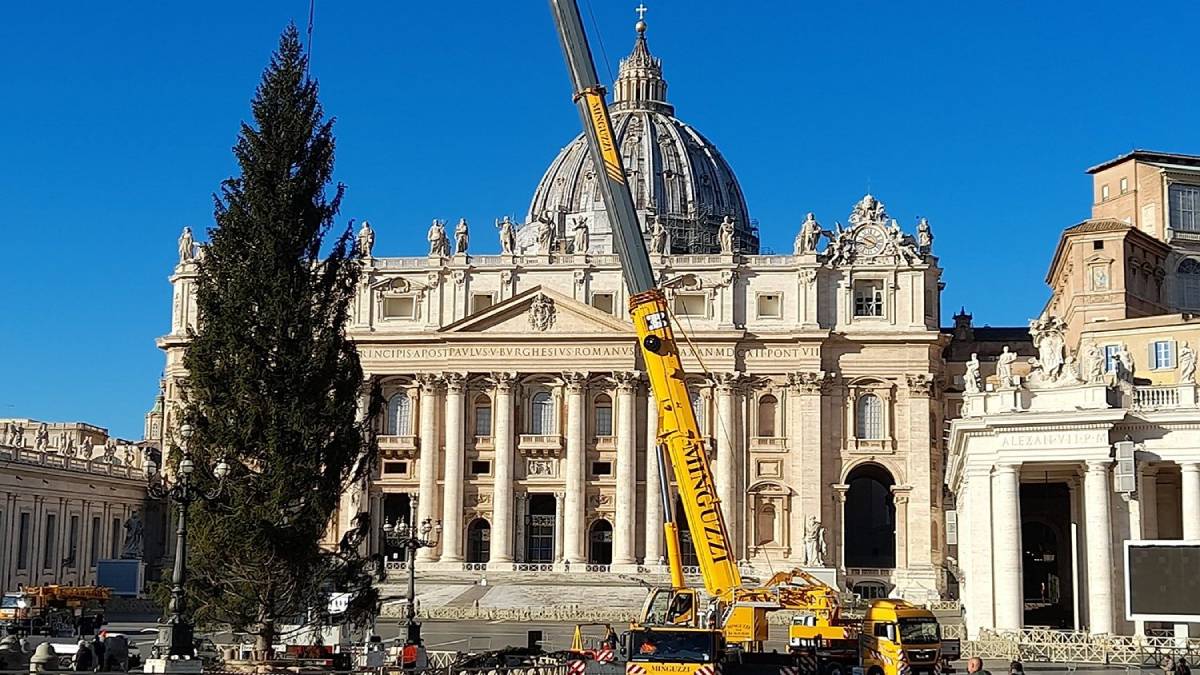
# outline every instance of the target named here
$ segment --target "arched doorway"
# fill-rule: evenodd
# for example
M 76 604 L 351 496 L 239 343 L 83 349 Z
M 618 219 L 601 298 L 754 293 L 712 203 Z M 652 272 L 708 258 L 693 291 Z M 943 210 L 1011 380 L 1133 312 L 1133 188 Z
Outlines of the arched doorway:
M 382 521 L 373 525 L 380 528 L 387 522 L 397 525 L 401 523 L 412 523 L 416 519 L 413 510 L 413 502 L 408 493 L 383 493 L 383 508 Z M 381 542 L 385 558 L 389 560 L 403 560 L 405 555 L 403 550 L 388 543 L 385 537 L 381 537 Z
M 852 470 L 847 478 L 848 488 L 845 505 L 843 531 L 845 567 L 894 569 L 896 560 L 895 507 L 890 488 L 896 483 L 890 473 L 879 464 L 864 464 Z
M 467 555 L 466 562 L 471 563 L 486 563 L 490 556 L 490 524 L 484 518 L 477 518 L 469 524 L 467 531 Z
M 529 498 L 529 512 L 526 517 L 525 560 L 530 563 L 547 564 L 554 562 L 555 523 L 556 517 L 556 500 L 553 494 L 538 494 L 530 493 Z
M 610 565 L 612 561 L 612 547 L 613 529 L 611 523 L 604 519 L 597 519 L 589 529 L 589 542 L 588 563 L 595 565 Z
M 675 504 L 675 522 L 678 532 L 680 548 L 681 565 L 685 567 L 693 567 L 698 566 L 698 558 L 691 535 L 682 501 L 677 496 Z

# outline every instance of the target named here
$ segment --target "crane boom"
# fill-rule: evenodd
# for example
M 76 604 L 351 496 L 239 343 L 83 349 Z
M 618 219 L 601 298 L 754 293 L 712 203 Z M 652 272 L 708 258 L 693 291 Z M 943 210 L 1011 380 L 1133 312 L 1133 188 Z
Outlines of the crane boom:
M 601 167 L 599 185 L 614 237 L 614 250 L 622 266 L 625 283 L 630 293 L 629 306 L 644 363 L 659 410 L 658 444 L 669 454 L 706 591 L 715 598 L 729 599 L 742 585 L 708 458 L 690 402 L 680 355 L 670 324 L 666 297 L 655 282 L 650 260 L 641 232 L 605 100 L 605 91 L 597 80 L 595 66 L 575 0 L 549 0 L 574 90 L 574 94 L 594 164 Z

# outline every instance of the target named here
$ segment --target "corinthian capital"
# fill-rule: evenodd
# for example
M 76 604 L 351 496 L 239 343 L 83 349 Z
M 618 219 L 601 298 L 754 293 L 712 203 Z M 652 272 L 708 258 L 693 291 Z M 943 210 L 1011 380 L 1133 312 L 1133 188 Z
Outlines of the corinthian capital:
M 586 384 L 589 377 L 587 372 L 568 371 L 561 374 L 564 385 L 568 392 L 573 393 L 581 392 Z
M 432 373 L 419 373 L 416 377 L 421 389 L 422 393 L 434 394 L 443 384 L 443 379 L 440 374 Z
M 489 380 L 495 388 L 497 392 L 508 393 L 512 391 L 516 383 L 517 379 L 516 373 L 499 371 L 491 373 Z
M 634 391 L 641 379 L 641 373 L 634 371 L 618 371 L 613 373 L 613 379 L 615 380 L 618 390 L 622 392 L 627 393 Z
M 907 374 L 906 379 L 908 388 L 911 395 L 922 397 L 929 397 L 934 395 L 936 388 L 936 381 L 934 375 L 926 373 L 920 373 L 916 374 Z
M 442 373 L 442 378 L 449 393 L 461 394 L 465 391 L 466 377 L 464 373 L 454 372 Z
M 797 371 L 788 374 L 787 381 L 789 387 L 798 392 L 804 394 L 821 394 L 826 387 L 829 380 L 827 374 L 823 371 Z
M 713 373 L 712 378 L 716 387 L 719 392 L 727 392 L 732 390 L 740 384 L 743 378 L 743 374 L 739 372 L 726 372 L 724 373 Z

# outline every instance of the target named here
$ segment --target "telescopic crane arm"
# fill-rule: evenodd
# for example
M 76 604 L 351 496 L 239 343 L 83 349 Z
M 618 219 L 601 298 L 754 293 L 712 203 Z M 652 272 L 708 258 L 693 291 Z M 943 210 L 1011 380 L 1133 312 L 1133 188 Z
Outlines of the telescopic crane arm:
M 613 233 L 614 245 L 630 295 L 630 312 L 650 383 L 659 408 L 658 445 L 669 455 L 707 593 L 716 598 L 729 598 L 743 586 L 717 495 L 714 479 L 689 399 L 679 352 L 670 324 L 665 296 L 655 282 L 605 100 L 605 91 L 598 81 L 594 63 L 575 0 L 550 0 L 589 149 L 600 178 L 599 186 Z

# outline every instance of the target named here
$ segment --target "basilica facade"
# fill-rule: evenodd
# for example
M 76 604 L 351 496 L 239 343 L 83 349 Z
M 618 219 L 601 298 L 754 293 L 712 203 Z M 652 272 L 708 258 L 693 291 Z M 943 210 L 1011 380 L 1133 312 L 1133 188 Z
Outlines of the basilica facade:
M 950 339 L 938 329 L 941 268 L 931 251 L 932 235 L 924 220 L 902 229 L 873 195 L 847 200 L 846 225 L 825 229 L 811 213 L 798 228 L 795 249 L 788 255 L 759 255 L 758 235 L 732 170 L 709 141 L 673 114 L 659 60 L 651 55 L 640 23 L 633 53 L 622 62 L 614 98 L 614 121 L 656 274 L 665 288 L 683 349 L 693 406 L 714 467 L 721 504 L 739 560 L 764 570 L 793 564 L 835 568 L 846 586 L 871 596 L 892 592 L 919 598 L 938 597 L 946 587 L 943 569 L 941 353 Z M 662 498 L 653 443 L 657 418 L 628 316 L 626 288 L 581 138 L 560 152 L 535 191 L 525 224 L 500 223 L 499 253 L 475 254 L 483 246 L 465 222 L 449 231 L 438 221 L 428 230 L 429 256 L 388 258 L 376 251 L 401 238 L 401 231 L 365 226 L 358 240 L 365 267 L 348 332 L 358 347 L 366 377 L 382 389 L 387 409 L 378 421 L 380 461 L 372 480 L 346 494 L 335 530 L 347 528 L 355 513 L 369 510 L 375 522 L 441 521 L 441 544 L 420 551 L 420 564 L 445 570 L 561 571 L 584 574 L 661 571 L 665 554 L 661 523 L 668 514 L 681 520 L 685 565 L 696 564 L 679 504 Z M 173 329 L 158 342 L 167 354 L 167 411 L 176 400 L 188 327 L 194 326 L 196 266 L 189 238 L 174 274 Z M 371 548 L 392 555 L 380 533 Z

